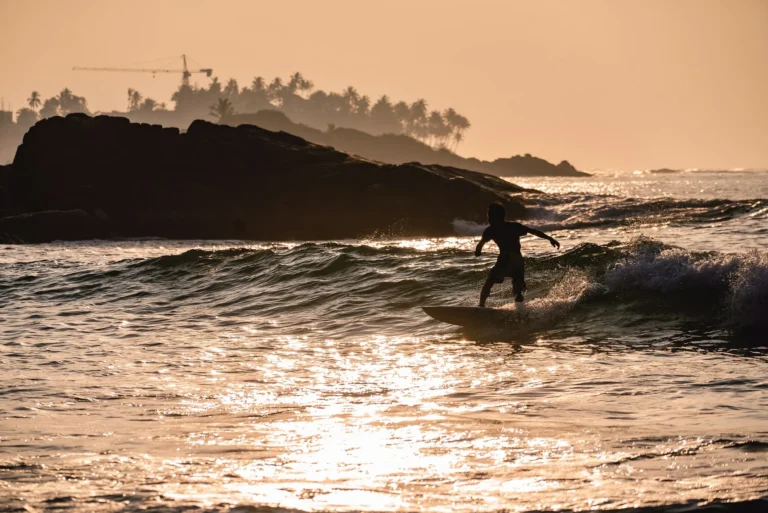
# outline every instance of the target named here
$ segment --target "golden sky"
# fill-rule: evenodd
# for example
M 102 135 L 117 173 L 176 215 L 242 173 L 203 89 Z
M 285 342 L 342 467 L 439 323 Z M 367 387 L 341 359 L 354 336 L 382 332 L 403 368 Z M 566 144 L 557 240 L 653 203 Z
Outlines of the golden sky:
M 223 83 L 232 76 L 245 86 L 258 74 L 269 79 L 300 71 L 321 89 L 338 91 L 350 84 L 373 99 L 386 92 L 394 101 L 425 98 L 433 109 L 453 107 L 473 124 L 458 153 L 489 159 L 527 152 L 556 162 L 565 158 L 581 169 L 706 168 L 768 168 L 768 0 L 385 0 L 294 0 L 290 2 L 246 0 L 67 0 L 0 0 L 0 94 L 16 111 L 34 89 L 46 98 L 67 87 L 88 99 L 91 111 L 125 109 L 128 86 L 166 103 L 180 80 L 178 76 L 123 73 L 72 72 L 73 65 L 135 67 L 184 52 L 201 67 L 211 67 Z M 181 62 L 170 60 L 161 64 L 176 68 Z M 197 74 L 193 80 L 203 85 L 208 80 Z

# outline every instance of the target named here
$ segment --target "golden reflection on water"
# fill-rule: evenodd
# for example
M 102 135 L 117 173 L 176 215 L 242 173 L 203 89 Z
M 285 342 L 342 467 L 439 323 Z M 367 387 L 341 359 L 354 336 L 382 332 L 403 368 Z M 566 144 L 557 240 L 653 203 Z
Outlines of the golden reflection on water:
M 188 434 L 187 447 L 233 446 L 264 451 L 262 457 L 230 460 L 220 471 L 238 480 L 226 480 L 225 489 L 247 496 L 251 501 L 304 509 L 331 508 L 378 510 L 414 507 L 425 494 L 444 496 L 444 500 L 430 502 L 431 511 L 451 510 L 450 504 L 460 497 L 474 496 L 477 504 L 498 504 L 506 494 L 546 493 L 558 487 L 558 482 L 539 476 L 517 475 L 515 469 L 540 465 L 572 457 L 573 449 L 567 439 L 532 435 L 509 421 L 528 407 L 520 401 L 501 400 L 486 387 L 492 383 L 509 382 L 518 392 L 542 387 L 540 372 L 556 377 L 560 364 L 541 369 L 531 365 L 517 365 L 514 370 L 498 366 L 493 374 L 482 374 L 484 363 L 462 359 L 433 341 L 432 351 L 405 351 L 421 342 L 411 337 L 375 336 L 348 346 L 328 340 L 316 345 L 305 337 L 279 337 L 271 353 L 261 355 L 253 368 L 263 386 L 246 387 L 241 383 L 222 383 L 223 391 L 211 400 L 187 404 L 187 414 L 222 409 L 241 416 L 240 436 L 220 436 L 204 432 Z M 210 349 L 198 355 L 202 362 L 225 356 L 226 351 Z M 477 400 L 485 388 L 492 397 Z M 490 358 L 503 365 L 503 356 Z M 296 355 L 311 354 L 311 359 Z

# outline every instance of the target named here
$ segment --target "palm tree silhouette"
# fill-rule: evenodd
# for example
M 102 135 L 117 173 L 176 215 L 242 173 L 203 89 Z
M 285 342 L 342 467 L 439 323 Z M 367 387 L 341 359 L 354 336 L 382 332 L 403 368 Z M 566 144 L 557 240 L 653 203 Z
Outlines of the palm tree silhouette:
M 427 135 L 427 102 L 423 99 L 419 99 L 410 106 L 410 110 L 408 118 L 407 131 L 407 135 L 412 135 L 419 139 L 425 139 Z
M 352 86 L 348 86 L 342 93 L 342 97 L 345 101 L 346 104 L 345 109 L 346 110 L 345 114 L 350 114 L 348 113 L 354 112 L 356 105 L 359 99 L 359 94 L 356 89 Z
M 303 76 L 300 72 L 296 72 L 289 77 L 289 82 L 287 86 L 288 90 L 292 93 L 295 93 L 300 90 L 301 83 L 305 80 Z
M 32 91 L 30 98 L 27 99 L 28 104 L 32 109 L 36 109 L 40 106 L 41 102 L 40 96 L 38 92 L 36 91 Z
M 39 114 L 41 118 L 46 118 L 55 116 L 59 114 L 60 106 L 59 101 L 57 97 L 53 97 L 45 100 Z
M 362 117 L 367 117 L 369 114 L 371 102 L 369 97 L 366 95 L 362 95 L 364 96 L 359 97 L 355 103 L 355 114 Z
M 222 88 L 221 84 L 218 79 L 218 77 L 213 77 L 211 84 L 209 86 L 208 90 L 211 94 L 212 93 L 217 95 L 222 93 Z
M 234 78 L 230 78 L 227 83 L 223 91 L 224 95 L 231 99 L 235 99 L 239 94 L 239 89 L 238 82 Z
M 139 109 L 140 110 L 149 112 L 154 111 L 157 106 L 157 102 L 154 99 L 150 98 L 146 98 L 141 105 Z
M 255 92 L 265 92 L 266 90 L 266 83 L 264 79 L 260 76 L 258 76 L 253 79 L 251 87 L 251 90 Z
M 396 120 L 400 123 L 402 131 L 407 135 L 409 134 L 408 127 L 408 119 L 410 115 L 410 109 L 406 102 L 401 101 L 394 105 L 393 110 Z
M 16 123 L 20 126 L 26 128 L 33 126 L 37 122 L 39 118 L 38 114 L 35 110 L 28 108 L 22 108 L 17 112 L 16 117 Z
M 62 114 L 66 114 L 76 112 L 82 112 L 87 113 L 87 100 L 83 97 L 78 96 L 73 94 L 71 90 L 65 88 L 60 93 L 58 97 L 59 106 L 59 110 Z
M 454 123 L 455 130 L 454 137 L 455 144 L 454 145 L 454 151 L 456 150 L 460 142 L 464 141 L 463 133 L 471 127 L 471 124 L 467 118 L 461 115 L 457 114 Z
M 216 103 L 210 106 L 210 115 L 218 117 L 220 122 L 223 119 L 236 113 L 230 100 L 226 98 L 219 98 Z
M 276 102 L 280 103 L 282 99 L 284 92 L 285 87 L 282 81 L 278 76 L 267 86 L 267 95 L 268 99 L 272 102 Z
M 128 98 L 129 110 L 131 111 L 139 109 L 140 106 L 143 99 L 143 97 L 140 92 L 134 89 L 130 88 L 127 90 Z

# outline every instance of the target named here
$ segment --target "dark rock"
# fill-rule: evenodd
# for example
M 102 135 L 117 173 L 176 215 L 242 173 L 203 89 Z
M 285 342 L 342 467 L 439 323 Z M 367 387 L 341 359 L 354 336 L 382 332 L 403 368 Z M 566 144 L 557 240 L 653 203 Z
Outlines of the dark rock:
M 105 225 L 94 217 L 82 210 L 71 210 L 67 211 L 45 211 L 4 217 L 0 219 L 0 239 L 8 243 L 26 242 L 30 243 L 49 242 L 55 240 L 81 240 L 103 238 L 106 234 Z
M 230 127 L 196 120 L 183 135 L 177 130 L 129 122 L 123 118 L 72 116 L 44 119 L 32 128 L 17 151 L 13 166 L 0 167 L 0 215 L 10 216 L 1 220 L 0 231 L 26 241 L 69 240 L 110 235 L 180 238 L 236 238 L 270 240 L 354 238 L 379 233 L 403 236 L 452 236 L 452 221 L 457 218 L 484 223 L 486 205 L 493 200 L 506 204 L 510 218 L 524 218 L 525 207 L 510 195 L 524 190 L 497 177 L 450 167 L 417 164 L 387 165 L 356 158 L 283 132 L 273 132 L 254 126 Z
M 529 154 L 522 156 L 514 156 L 509 158 L 497 159 L 492 164 L 499 170 L 498 174 L 501 176 L 590 176 L 586 173 L 580 172 L 567 161 L 563 161 L 556 166 L 545 160 L 540 158 L 534 157 Z

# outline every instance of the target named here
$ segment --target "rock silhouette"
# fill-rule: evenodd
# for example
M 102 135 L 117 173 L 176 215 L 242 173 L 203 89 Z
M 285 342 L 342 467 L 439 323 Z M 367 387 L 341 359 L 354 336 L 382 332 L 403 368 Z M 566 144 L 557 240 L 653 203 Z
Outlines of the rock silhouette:
M 36 242 L 97 237 L 146 237 L 273 240 L 314 240 L 353 238 L 378 235 L 415 236 L 452 236 L 454 218 L 483 222 L 487 203 L 501 201 L 512 219 L 525 217 L 525 207 L 509 195 L 524 190 L 496 177 L 449 167 L 417 164 L 388 165 L 362 159 L 309 142 L 297 136 L 246 125 L 237 128 L 196 120 L 186 133 L 156 125 L 131 123 L 126 118 L 73 114 L 41 120 L 27 132 L 11 166 L 0 167 L 0 229 L 6 240 Z

